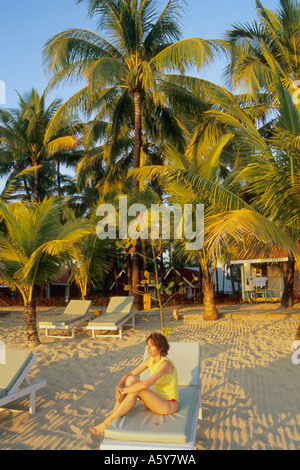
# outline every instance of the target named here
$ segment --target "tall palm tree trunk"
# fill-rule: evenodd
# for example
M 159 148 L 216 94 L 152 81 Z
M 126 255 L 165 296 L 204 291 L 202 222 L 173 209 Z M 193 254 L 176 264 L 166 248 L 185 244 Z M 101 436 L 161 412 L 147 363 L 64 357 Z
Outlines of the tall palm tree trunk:
M 144 273 L 146 271 L 148 271 L 148 263 L 147 248 L 147 244 L 145 239 L 142 239 L 142 248 L 143 258 L 142 256 L 143 261 L 142 263 Z
M 25 189 L 26 197 L 28 201 L 31 201 L 31 196 L 28 186 L 26 179 L 23 179 L 24 189 Z
M 203 270 L 202 284 L 203 292 L 204 315 L 203 320 L 218 320 L 220 317 L 217 309 L 216 304 L 214 293 L 214 289 L 212 280 L 210 274 L 207 275 L 206 270 Z
M 37 347 L 40 343 L 37 327 L 36 308 L 36 300 L 29 301 L 27 300 L 24 305 L 24 310 L 27 327 L 27 339 L 29 347 Z
M 212 278 L 213 274 L 210 274 L 207 260 L 206 259 L 205 252 L 201 255 L 203 256 L 199 255 L 199 263 L 201 267 L 202 275 L 202 281 L 203 299 L 204 311 L 203 320 L 218 320 L 220 317 L 216 304 L 214 292 L 214 287 Z
M 118 274 L 119 276 L 118 267 L 118 260 L 117 255 L 116 244 L 114 241 L 113 246 L 113 276 L 115 284 L 115 295 L 118 296 L 119 296 L 119 283 Z
M 141 256 L 140 258 L 141 247 L 140 240 L 137 240 L 136 246 L 135 247 L 135 251 L 133 255 L 132 262 L 132 285 L 133 291 L 134 301 L 133 305 L 135 309 L 140 310 L 142 310 L 143 306 L 142 296 L 136 291 L 140 289 L 141 273 Z
M 140 168 L 141 137 L 142 129 L 141 118 L 142 98 L 141 93 L 138 89 L 133 93 L 135 112 L 135 127 L 134 148 L 133 169 Z M 140 269 L 141 264 L 140 260 L 141 246 L 141 241 L 142 240 L 138 239 L 135 247 L 135 251 L 133 255 L 132 270 L 132 281 L 134 300 L 134 308 L 138 310 L 142 310 L 143 306 L 142 297 L 138 292 L 135 291 L 139 289 L 141 278 Z M 133 176 L 132 186 L 134 191 L 139 189 L 139 183 L 136 177 L 137 176 Z
M 135 125 L 134 146 L 133 169 L 136 169 L 140 167 L 140 162 L 141 144 L 142 138 L 141 140 L 142 130 L 141 116 L 142 104 L 142 97 L 140 91 L 135 91 L 133 95 L 134 100 L 135 118 Z M 139 182 L 134 174 L 132 185 L 133 189 L 139 189 Z
M 284 285 L 284 289 L 281 301 L 281 306 L 285 308 L 292 308 L 293 306 L 293 292 L 294 276 L 295 264 L 295 260 L 290 256 L 288 257 L 287 266 L 287 270 L 286 277 Z
M 58 196 L 61 196 L 62 195 L 61 186 L 61 181 L 60 168 L 60 164 L 58 160 L 57 162 L 57 186 Z
M 34 173 L 34 202 L 38 203 L 39 201 L 39 182 L 38 167 L 39 163 L 37 159 L 33 159 Z
M 235 287 L 233 273 L 232 269 L 232 265 L 230 264 L 229 268 L 230 272 L 230 277 L 232 289 L 233 294 L 235 291 Z

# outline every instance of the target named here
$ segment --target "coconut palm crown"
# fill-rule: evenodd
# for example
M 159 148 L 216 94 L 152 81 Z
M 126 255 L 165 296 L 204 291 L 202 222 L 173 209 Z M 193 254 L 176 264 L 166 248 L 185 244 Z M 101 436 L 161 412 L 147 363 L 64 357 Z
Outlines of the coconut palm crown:
M 57 127 L 55 135 L 49 132 L 51 120 L 59 108 L 62 102 L 58 99 L 53 100 L 50 104 L 46 106 L 46 93 L 39 95 L 36 89 L 31 89 L 29 93 L 19 96 L 19 106 L 16 110 L 0 109 L 0 175 L 5 176 L 9 175 L 4 192 L 1 196 L 7 199 L 11 197 L 12 193 L 23 186 L 28 200 L 40 201 L 43 197 L 41 179 L 53 178 L 53 161 L 61 159 L 72 149 L 76 149 L 80 142 L 77 136 L 76 121 L 61 121 Z M 33 172 L 33 178 L 29 177 Z
M 89 15 L 98 19 L 98 33 L 80 29 L 70 29 L 56 35 L 46 43 L 44 50 L 44 61 L 46 68 L 52 76 L 49 88 L 65 80 L 84 78 L 88 84 L 66 102 L 57 113 L 57 124 L 63 116 L 72 114 L 73 110 L 96 114 L 97 120 L 109 120 L 107 136 L 111 139 L 133 134 L 133 155 L 132 168 L 140 168 L 142 141 L 142 122 L 143 110 L 150 109 L 152 114 L 157 110 L 166 108 L 171 99 L 175 101 L 173 84 L 171 93 L 168 75 L 172 72 L 184 73 L 189 66 L 199 68 L 212 60 L 217 52 L 224 48 L 223 42 L 215 40 L 210 41 L 197 38 L 180 39 L 180 26 L 184 3 L 177 0 L 168 0 L 161 12 L 157 0 L 78 0 L 87 2 Z M 138 256 L 134 255 L 133 266 L 133 276 L 139 284 Z M 178 129 L 177 117 L 169 113 L 173 129 Z M 138 179 L 133 175 L 132 186 L 134 190 L 139 188 Z M 180 100 L 180 88 L 176 94 Z M 136 304 L 142 305 L 139 300 L 135 299 Z
M 214 58 L 214 54 L 223 46 L 221 41 L 206 41 L 198 38 L 184 39 L 180 40 L 180 27 L 182 8 L 178 0 L 168 0 L 160 13 L 158 6 L 158 1 L 154 0 L 78 0 L 78 2 L 86 1 L 90 17 L 97 17 L 99 31 L 105 34 L 106 38 L 97 33 L 81 29 L 70 29 L 56 35 L 47 42 L 44 49 L 44 63 L 53 78 L 48 86 L 52 87 L 62 81 L 84 77 L 88 84 L 66 102 L 59 112 L 58 117 L 76 107 L 86 111 L 96 110 L 99 118 L 109 117 L 111 128 L 117 123 L 117 128 L 123 132 L 128 132 L 129 116 L 134 115 L 134 149 L 133 168 L 138 168 L 140 164 L 142 125 L 142 106 L 147 102 L 153 103 L 155 107 L 165 107 L 168 80 L 166 73 L 173 71 L 184 72 L 191 64 L 199 68 Z M 133 186 L 138 187 L 137 179 L 133 178 Z

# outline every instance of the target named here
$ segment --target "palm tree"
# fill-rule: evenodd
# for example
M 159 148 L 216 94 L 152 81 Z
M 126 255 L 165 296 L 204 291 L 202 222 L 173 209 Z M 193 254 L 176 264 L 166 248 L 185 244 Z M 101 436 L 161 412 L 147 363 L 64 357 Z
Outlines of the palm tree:
M 90 215 L 86 219 L 89 225 L 95 229 L 92 232 L 81 238 L 70 247 L 69 254 L 69 264 L 71 271 L 70 279 L 73 279 L 79 288 L 81 293 L 81 297 L 84 301 L 87 297 L 89 287 L 94 288 L 102 282 L 106 274 L 110 271 L 110 266 L 112 258 L 112 242 L 108 240 L 101 240 L 97 237 L 96 228 L 98 220 L 96 214 L 97 204 L 96 208 L 92 210 Z M 76 223 L 77 217 L 72 209 L 65 209 L 64 214 L 68 221 Z
M 202 153 L 195 158 L 189 151 L 185 155 L 181 155 L 173 149 L 169 149 L 168 154 L 169 165 L 145 167 L 135 171 L 136 175 L 143 180 L 150 181 L 154 178 L 158 178 L 164 189 L 170 196 L 168 202 L 194 205 L 203 203 L 205 207 L 205 217 L 204 244 L 202 250 L 186 251 L 184 241 L 178 242 L 180 251 L 185 253 L 189 259 L 197 260 L 201 267 L 204 298 L 204 318 L 208 320 L 214 320 L 219 318 L 214 299 L 212 281 L 209 269 L 224 251 L 230 250 L 232 254 L 241 253 L 241 249 L 255 245 L 269 246 L 275 244 L 280 247 L 285 247 L 296 256 L 299 256 L 299 250 L 291 238 L 283 231 L 226 187 L 219 178 L 218 163 L 221 153 L 234 134 L 228 133 L 221 137 L 219 141 L 211 150 L 207 158 L 203 159 Z
M 62 224 L 64 199 L 51 197 L 40 203 L 17 202 L 8 204 L 0 200 L 0 212 L 4 227 L 0 233 L 0 257 L 4 268 L 0 271 L 1 283 L 19 291 L 23 299 L 25 316 L 27 324 L 27 339 L 29 347 L 35 347 L 40 343 L 36 323 L 36 294 L 35 287 L 50 281 L 61 272 L 66 265 L 67 255 L 71 250 L 74 242 L 91 232 L 91 228 L 79 220 Z
M 26 198 L 31 201 L 31 186 L 33 190 L 33 200 L 37 203 L 41 198 L 42 188 L 39 179 L 53 178 L 55 174 L 51 169 L 53 165 L 52 161 L 65 158 L 65 152 L 78 147 L 80 141 L 76 135 L 75 122 L 61 122 L 54 136 L 49 130 L 51 120 L 61 105 L 61 100 L 54 100 L 47 108 L 45 102 L 45 92 L 40 97 L 36 90 L 32 89 L 29 93 L 19 97 L 19 109 L 13 110 L 0 109 L 0 140 L 2 144 L 0 151 L 0 163 L 1 175 L 9 175 L 3 197 L 9 198 L 12 192 L 16 190 L 22 180 L 26 194 Z M 33 171 L 33 185 L 30 178 Z
M 287 87 L 291 87 L 292 83 L 300 79 L 300 54 L 299 50 L 300 32 L 299 28 L 300 22 L 300 4 L 298 0 L 279 0 L 276 13 L 266 9 L 259 0 L 255 0 L 258 19 L 251 24 L 241 25 L 235 25 L 231 30 L 227 31 L 225 38 L 229 42 L 230 62 L 227 69 L 227 73 L 230 79 L 229 83 L 245 90 L 255 96 L 263 92 L 268 92 L 274 99 L 273 76 L 270 64 L 265 54 L 266 49 L 272 57 L 281 78 Z
M 181 73 L 193 64 L 199 68 L 211 60 L 224 44 L 220 41 L 209 41 L 196 38 L 180 40 L 180 25 L 182 8 L 178 0 L 167 0 L 164 8 L 159 12 L 156 0 L 86 0 L 90 17 L 97 16 L 100 33 L 104 30 L 109 40 L 94 32 L 78 29 L 71 29 L 58 34 L 48 41 L 44 49 L 45 65 L 53 76 L 49 88 L 63 80 L 78 79 L 78 73 L 86 79 L 87 85 L 65 103 L 57 113 L 58 120 L 73 108 L 91 112 L 96 111 L 98 119 L 108 118 L 110 135 L 114 137 L 119 130 L 124 135 L 133 129 L 133 169 L 139 168 L 142 142 L 142 117 L 146 109 L 155 110 L 166 107 L 168 95 L 168 73 L 173 70 Z M 133 277 L 135 283 L 139 283 L 139 255 L 135 254 L 133 262 Z M 138 190 L 138 180 L 133 176 L 132 187 Z M 140 304 L 139 295 L 134 300 Z M 176 99 L 180 99 L 179 92 Z M 129 119 L 133 115 L 133 122 Z
M 228 38 L 231 44 L 232 58 L 229 68 L 230 77 L 233 84 L 237 83 L 250 84 L 249 91 L 255 98 L 261 94 L 268 95 L 268 101 L 267 105 L 272 112 L 270 121 L 261 128 L 261 136 L 267 137 L 262 147 L 259 141 L 251 162 L 243 160 L 244 169 L 240 176 L 248 181 L 248 194 L 256 195 L 255 202 L 265 214 L 290 233 L 293 238 L 299 241 L 299 164 L 300 108 L 294 95 L 298 84 L 300 68 L 298 45 L 300 38 L 299 30 L 300 22 L 300 5 L 299 1 L 281 0 L 276 14 L 264 8 L 260 2 L 256 1 L 260 23 L 245 27 L 236 27 L 228 33 Z M 293 307 L 293 284 L 295 261 L 294 257 L 289 254 L 288 267 L 284 292 L 282 298 L 282 307 Z

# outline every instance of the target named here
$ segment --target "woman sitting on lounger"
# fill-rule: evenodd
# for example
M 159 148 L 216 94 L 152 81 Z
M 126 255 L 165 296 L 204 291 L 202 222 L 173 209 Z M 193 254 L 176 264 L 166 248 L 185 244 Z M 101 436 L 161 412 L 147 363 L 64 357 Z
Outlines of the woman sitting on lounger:
M 178 411 L 179 404 L 178 389 L 178 378 L 176 368 L 171 360 L 166 357 L 169 349 L 169 345 L 167 339 L 161 333 L 151 333 L 146 341 L 148 354 L 149 358 L 129 373 L 123 376 L 116 388 L 115 396 L 116 402 L 111 414 L 101 424 L 89 429 L 93 434 L 98 435 L 103 433 L 108 425 L 118 418 L 127 414 L 135 405 L 138 397 L 144 405 L 152 411 L 160 415 L 169 415 Z M 148 368 L 150 369 L 151 375 L 147 380 L 141 381 L 136 377 Z M 155 385 L 155 392 L 149 389 L 150 385 Z

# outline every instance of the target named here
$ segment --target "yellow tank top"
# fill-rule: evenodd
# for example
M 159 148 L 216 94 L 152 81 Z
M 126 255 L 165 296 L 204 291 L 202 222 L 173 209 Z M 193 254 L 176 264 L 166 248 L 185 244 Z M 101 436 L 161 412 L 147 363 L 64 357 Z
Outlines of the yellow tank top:
M 154 384 L 156 391 L 156 393 L 166 400 L 170 400 L 175 399 L 179 402 L 178 387 L 178 376 L 176 368 L 172 361 L 166 357 L 162 357 L 157 363 L 153 364 L 153 358 L 150 358 L 148 365 L 152 376 L 164 359 L 172 364 L 173 368 L 173 372 L 170 374 L 164 373 Z

